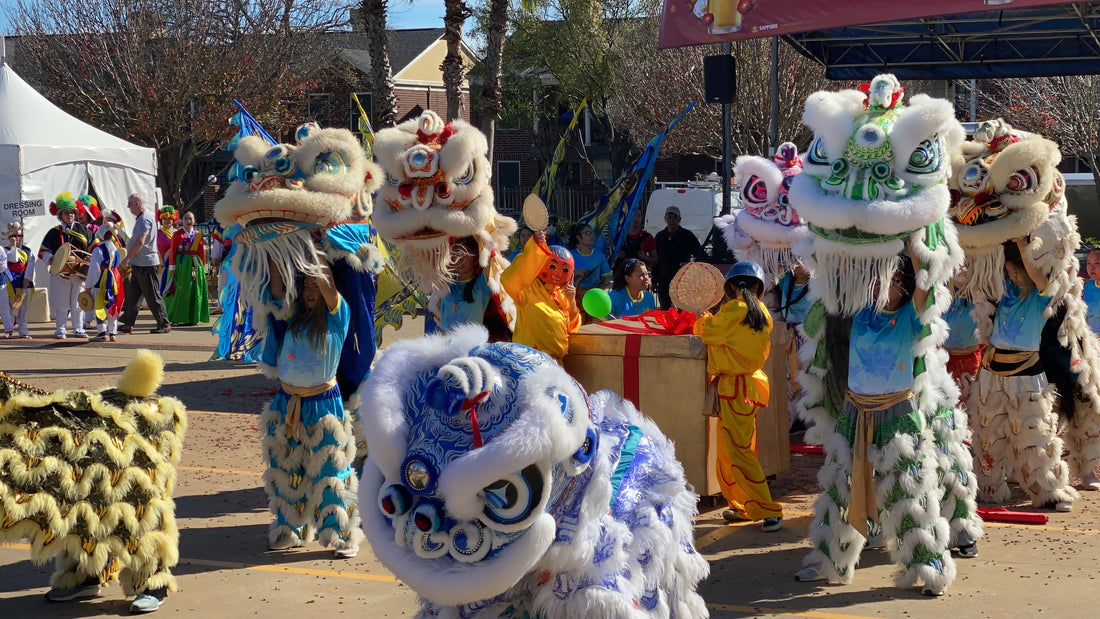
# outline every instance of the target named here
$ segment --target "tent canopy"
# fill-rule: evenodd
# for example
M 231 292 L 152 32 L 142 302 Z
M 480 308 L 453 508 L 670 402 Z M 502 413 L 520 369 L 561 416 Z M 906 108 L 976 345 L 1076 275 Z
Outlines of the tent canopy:
M 127 197 L 134 192 L 147 196 L 147 204 L 152 204 L 156 187 L 156 154 L 154 149 L 137 146 L 98 129 L 71 116 L 53 104 L 22 79 L 6 64 L 0 64 L 0 203 L 42 199 L 48 205 L 60 192 L 69 191 L 75 197 L 88 192 L 90 184 L 99 199 L 101 208 L 119 211 L 129 228 L 134 219 L 126 207 Z M 46 215 L 24 219 L 26 231 L 23 243 L 35 250 L 49 228 L 56 224 L 56 217 Z
M 823 64 L 829 79 L 869 79 L 878 73 L 891 72 L 901 79 L 949 79 L 1019 77 L 1100 73 L 1100 3 L 1075 3 L 1013 9 L 1010 3 L 1002 10 L 912 19 L 861 26 L 845 26 L 785 35 L 785 39 L 803 54 Z

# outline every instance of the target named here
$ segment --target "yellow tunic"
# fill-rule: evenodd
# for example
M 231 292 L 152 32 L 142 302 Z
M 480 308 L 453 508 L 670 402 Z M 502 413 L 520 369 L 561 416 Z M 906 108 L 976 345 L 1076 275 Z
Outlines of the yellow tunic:
M 549 249 L 541 246 L 532 238 L 527 243 L 524 249 L 501 275 L 501 284 L 515 303 L 517 312 L 513 341 L 543 351 L 560 361 L 568 351 L 569 334 L 577 331 L 581 323 L 581 317 L 576 307 L 558 287 L 549 287 L 537 278 L 550 257 Z
M 718 376 L 718 389 L 720 402 L 721 440 L 725 448 L 718 453 L 718 479 L 724 495 L 731 509 L 752 520 L 782 516 L 782 507 L 772 499 L 766 480 L 756 455 L 756 430 L 755 417 L 757 409 L 766 407 L 769 395 L 768 379 L 762 370 L 770 352 L 771 317 L 764 306 L 760 304 L 767 317 L 766 330 L 754 331 L 742 322 L 747 314 L 748 305 L 741 298 L 728 301 L 715 315 L 704 314 L 697 320 L 694 331 L 708 347 L 708 373 Z

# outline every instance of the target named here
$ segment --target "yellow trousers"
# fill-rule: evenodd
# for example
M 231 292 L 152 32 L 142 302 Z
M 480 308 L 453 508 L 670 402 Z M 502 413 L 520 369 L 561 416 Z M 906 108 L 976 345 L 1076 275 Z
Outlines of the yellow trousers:
M 746 384 L 745 376 L 721 375 L 718 385 L 720 404 L 720 439 L 723 448 L 717 451 L 717 475 L 724 497 L 732 510 L 745 513 L 750 520 L 760 520 L 770 517 L 782 517 L 782 506 L 772 499 L 765 476 L 756 455 L 756 412 L 762 403 L 754 401 L 752 379 Z

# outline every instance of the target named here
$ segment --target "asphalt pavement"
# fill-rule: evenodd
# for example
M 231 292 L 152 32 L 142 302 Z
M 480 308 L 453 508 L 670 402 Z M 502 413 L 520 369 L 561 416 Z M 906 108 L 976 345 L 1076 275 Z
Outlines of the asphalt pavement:
M 52 325 L 32 325 L 32 340 L 0 340 L 0 369 L 25 382 L 47 389 L 112 386 L 138 347 L 156 350 L 164 359 L 167 371 L 160 393 L 180 398 L 188 408 L 189 422 L 175 495 L 181 560 L 174 570 L 181 590 L 171 595 L 156 615 L 211 618 L 256 616 L 299 619 L 304 616 L 410 617 L 416 614 L 416 596 L 377 561 L 366 543 L 354 559 L 338 559 L 315 543 L 290 551 L 268 552 L 264 537 L 270 517 L 262 484 L 258 415 L 274 392 L 275 384 L 259 375 L 251 364 L 208 361 L 216 341 L 207 327 L 176 327 L 168 334 L 149 334 L 154 325 L 144 311 L 133 333 L 111 343 L 52 339 Z M 977 558 L 957 560 L 958 577 L 944 598 L 927 598 L 917 589 L 900 590 L 893 586 L 893 567 L 886 551 L 865 551 L 853 585 L 798 583 L 792 577 L 809 548 L 806 539 L 822 456 L 794 454 L 791 467 L 772 483 L 773 493 L 784 506 L 784 527 L 776 533 L 763 533 L 755 523 L 725 524 L 715 501 L 703 498 L 696 526 L 696 546 L 711 563 L 711 575 L 700 587 L 713 617 L 787 616 L 827 619 L 981 617 L 1100 617 L 1090 600 L 1099 593 L 1097 559 L 1100 548 L 1100 494 L 1086 491 L 1071 514 L 1044 511 L 1051 519 L 1046 525 L 989 524 Z M 0 615 L 13 618 L 128 615 L 128 603 L 116 582 L 93 600 L 63 603 L 44 601 L 52 565 L 34 566 L 29 559 L 29 545 L 19 542 L 0 546 Z M 413 320 L 397 334 L 387 330 L 383 345 L 422 332 L 422 322 Z M 1027 509 L 1023 495 L 1017 488 L 1010 506 Z

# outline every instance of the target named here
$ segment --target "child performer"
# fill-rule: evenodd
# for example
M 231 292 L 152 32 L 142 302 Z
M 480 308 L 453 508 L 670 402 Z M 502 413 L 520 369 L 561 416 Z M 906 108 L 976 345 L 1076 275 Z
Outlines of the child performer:
M 35 264 L 35 257 L 33 252 L 23 244 L 23 225 L 19 222 L 11 222 L 7 226 L 8 247 L 0 253 L 6 253 L 6 260 L 2 267 L 6 270 L 0 270 L 0 280 L 4 280 L 0 293 L 0 318 L 4 325 L 6 339 L 16 338 L 14 326 L 19 325 L 18 338 L 31 339 L 27 323 L 27 315 L 30 302 L 30 295 L 34 292 L 33 275 Z
M 450 285 L 448 294 L 440 301 L 438 321 L 440 331 L 446 332 L 463 323 L 483 324 L 489 331 L 489 342 L 509 341 L 511 334 L 506 317 L 500 307 L 499 301 L 495 300 L 479 262 L 479 249 L 477 241 L 474 237 L 465 237 L 455 242 L 451 247 L 451 262 L 449 266 L 449 272 L 454 281 Z
M 1087 324 L 1094 334 L 1100 334 L 1100 246 L 1089 250 L 1086 260 L 1086 270 L 1088 278 L 1083 287 L 1083 300 L 1087 307 Z
M 1001 502 L 1009 498 L 1010 493 L 1006 482 L 1010 467 L 1016 468 L 1016 477 L 1036 507 L 1051 507 L 1061 512 L 1070 512 L 1078 493 L 1069 485 L 1067 464 L 1061 460 L 1063 441 L 1057 436 L 1059 421 L 1053 407 L 1056 396 L 1055 388 L 1047 382 L 1046 369 L 1040 358 L 1041 333 L 1047 320 L 1044 313 L 1050 300 L 1043 295 L 1049 280 L 1036 264 L 1024 238 L 1004 243 L 1005 293 L 997 303 L 989 349 L 983 352 L 982 369 L 978 381 L 981 401 L 977 437 L 973 444 L 978 465 L 979 497 L 984 501 Z
M 516 303 L 517 315 L 513 341 L 545 352 L 560 363 L 568 350 L 569 334 L 577 331 L 582 323 L 576 300 L 576 290 L 573 283 L 574 267 L 570 251 L 560 246 L 546 246 L 546 231 L 538 231 L 527 243 L 521 253 L 501 275 L 502 286 Z
M 106 221 L 95 233 L 99 241 L 91 251 L 87 282 L 88 289 L 94 300 L 94 312 L 98 326 L 98 333 L 91 341 L 97 342 L 116 341 L 118 316 L 122 313 L 125 298 L 123 280 L 117 268 L 121 259 L 114 238 L 116 225 Z
M 317 536 L 324 547 L 334 547 L 337 559 L 355 557 L 363 535 L 356 503 L 357 481 L 351 468 L 356 452 L 351 419 L 345 411 L 336 377 L 336 371 L 350 323 L 350 308 L 334 287 L 331 273 L 325 264 L 323 277 L 306 277 L 297 296 L 295 308 L 284 328 L 278 330 L 271 324 L 264 340 L 261 367 L 265 375 L 276 374 L 281 386 L 261 420 L 265 458 L 268 465 L 264 478 L 270 509 L 275 518 L 268 531 L 268 547 L 274 551 L 300 546 Z M 275 274 L 271 283 L 272 296 L 285 299 L 285 287 Z
M 781 528 L 782 508 L 772 498 L 761 466 L 756 455 L 756 410 L 766 406 L 769 396 L 768 378 L 762 370 L 770 351 L 771 318 L 765 306 L 757 299 L 763 292 L 765 275 L 761 267 L 754 262 L 742 261 L 732 266 L 726 276 L 725 291 L 730 300 L 714 315 L 705 312 L 696 323 L 694 331 L 708 347 L 708 374 L 717 375 L 722 433 L 725 448 L 718 453 L 718 479 L 730 508 L 722 512 L 726 521 L 747 520 L 763 520 L 762 531 L 771 532 Z
M 609 295 L 612 301 L 611 318 L 619 318 L 639 315 L 657 309 L 656 296 L 649 290 L 651 283 L 649 269 L 645 262 L 638 258 L 630 258 L 619 263 L 616 269 L 612 289 Z

